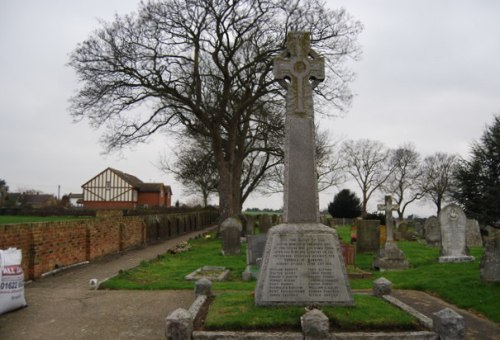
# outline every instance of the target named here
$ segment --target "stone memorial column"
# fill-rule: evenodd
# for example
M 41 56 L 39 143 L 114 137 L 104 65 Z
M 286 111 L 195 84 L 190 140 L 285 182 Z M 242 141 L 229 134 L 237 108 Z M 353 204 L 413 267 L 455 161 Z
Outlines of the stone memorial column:
M 293 32 L 287 36 L 287 49 L 274 59 L 274 76 L 287 91 L 286 104 L 285 139 L 284 143 L 285 155 L 284 216 L 284 223 L 273 227 L 269 230 L 256 289 L 255 301 L 257 306 L 276 305 L 350 305 L 354 304 L 336 231 L 319 223 L 318 195 L 315 165 L 315 139 L 312 89 L 324 79 L 324 59 L 310 48 L 310 40 L 309 33 Z

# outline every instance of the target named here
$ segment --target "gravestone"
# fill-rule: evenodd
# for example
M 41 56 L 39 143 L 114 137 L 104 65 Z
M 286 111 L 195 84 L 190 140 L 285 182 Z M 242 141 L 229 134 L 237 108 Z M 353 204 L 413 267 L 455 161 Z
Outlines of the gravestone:
M 424 228 L 424 234 L 426 242 L 427 245 L 436 247 L 441 245 L 441 230 L 439 222 L 439 219 L 435 216 L 431 216 L 425 221 Z
M 474 257 L 468 255 L 468 249 L 466 245 L 466 217 L 462 209 L 457 204 L 450 204 L 441 210 L 439 217 L 439 223 L 441 227 L 441 255 L 439 258 L 439 263 L 448 262 L 466 262 L 474 260 Z
M 369 252 L 377 252 L 380 247 L 380 220 L 356 220 L 355 223 L 357 231 L 356 249 L 358 253 Z
M 259 227 L 260 233 L 266 234 L 272 225 L 272 220 L 270 215 L 266 214 L 263 214 L 259 216 Z
M 467 247 L 482 247 L 483 245 L 479 224 L 477 220 L 473 219 L 467 219 L 466 226 L 466 243 Z
M 287 48 L 274 61 L 274 76 L 287 91 L 284 150 L 285 158 L 284 207 L 284 223 L 273 227 L 269 231 L 255 294 L 255 302 L 257 306 L 276 305 L 354 305 L 353 300 L 336 230 L 319 223 L 318 195 L 315 162 L 315 134 L 312 89 L 324 79 L 324 59 L 311 49 L 309 33 L 299 32 L 289 32 L 287 38 Z
M 485 239 L 485 250 L 480 266 L 480 276 L 482 281 L 487 282 L 500 282 L 500 230 L 494 228 L 488 227 L 488 235 Z
M 253 216 L 249 215 L 244 215 L 244 217 L 246 221 L 246 234 L 249 235 L 253 235 L 254 233 L 255 220 Z
M 385 211 L 386 223 L 386 241 L 384 245 L 379 251 L 378 255 L 373 262 L 373 267 L 382 271 L 386 270 L 405 269 L 409 267 L 407 260 L 405 259 L 403 251 L 398 248 L 393 236 L 393 226 L 392 211 L 398 209 L 398 205 L 392 205 L 392 196 L 388 195 L 385 198 L 385 204 L 378 204 L 378 210 L 382 210 Z
M 220 229 L 222 241 L 222 251 L 223 255 L 236 255 L 240 253 L 240 246 L 241 244 L 240 237 L 242 230 L 242 226 L 241 222 L 237 219 L 232 217 L 228 217 L 221 225 L 221 229 Z
M 257 235 L 247 235 L 247 265 L 257 265 L 257 259 L 262 258 L 267 238 L 267 234 L 261 234 Z

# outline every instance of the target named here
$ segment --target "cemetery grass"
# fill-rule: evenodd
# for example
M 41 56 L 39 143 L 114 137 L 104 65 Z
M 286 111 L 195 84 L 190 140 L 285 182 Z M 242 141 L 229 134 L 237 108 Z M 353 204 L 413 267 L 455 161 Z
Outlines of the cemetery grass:
M 403 250 L 411 265 L 409 269 L 402 271 L 374 272 L 373 277 L 366 279 L 350 279 L 352 289 L 371 289 L 373 281 L 379 277 L 385 277 L 391 281 L 395 289 L 410 289 L 423 291 L 443 299 L 459 307 L 480 313 L 495 322 L 500 323 L 500 310 L 498 302 L 500 298 L 500 284 L 485 284 L 480 281 L 479 270 L 479 262 L 484 250 L 480 248 L 471 248 L 471 255 L 475 256 L 476 260 L 468 263 L 455 263 L 441 264 L 436 262 L 439 255 L 439 249 L 426 246 L 418 242 L 398 242 L 399 247 Z M 255 288 L 255 281 L 241 281 L 241 274 L 246 267 L 245 246 L 242 245 L 240 256 L 221 256 L 221 240 L 214 239 L 212 235 L 209 239 L 201 238 L 190 241 L 191 249 L 185 253 L 159 255 L 156 260 L 149 262 L 144 262 L 139 266 L 131 270 L 121 271 L 119 275 L 103 283 L 101 287 L 105 289 L 141 289 L 145 290 L 158 289 L 193 289 L 194 282 L 184 280 L 186 275 L 205 265 L 214 266 L 223 266 L 231 270 L 228 280 L 221 282 L 213 281 L 213 291 L 246 291 L 249 295 Z M 356 266 L 365 271 L 372 271 L 371 266 L 374 254 L 366 253 L 356 255 Z
M 244 270 L 246 266 L 245 246 L 241 246 L 241 254 L 238 256 L 222 256 L 221 251 L 222 246 L 220 240 L 214 238 L 214 234 L 209 234 L 208 238 L 202 237 L 189 241 L 191 247 L 188 251 L 175 254 L 166 253 L 168 254 L 159 255 L 156 260 L 148 262 L 144 261 L 138 267 L 125 271 L 120 271 L 119 275 L 112 278 L 102 284 L 102 288 L 107 289 L 143 289 L 147 290 L 164 289 L 194 289 L 194 281 L 186 281 L 184 277 L 199 268 L 205 266 L 222 266 L 230 270 L 229 277 L 224 281 L 219 282 L 213 281 L 212 288 L 215 290 L 223 290 L 227 289 L 236 290 L 253 290 L 255 282 L 246 282 L 241 280 L 241 274 Z
M 217 295 L 211 305 L 205 320 L 204 326 L 206 330 L 280 330 L 284 329 L 297 331 L 301 330 L 300 317 L 305 313 L 304 306 L 255 307 L 253 292 L 241 291 L 239 292 L 227 292 Z M 419 329 L 416 319 L 385 301 L 379 298 L 367 295 L 354 294 L 355 307 L 319 307 L 330 320 L 331 327 L 338 331 L 352 331 L 415 330 Z M 240 315 L 245 315 L 244 319 Z
M 368 289 L 372 287 L 372 281 L 380 277 L 384 277 L 391 281 L 395 289 L 409 289 L 422 291 L 438 297 L 461 308 L 482 314 L 494 322 L 500 323 L 500 284 L 494 284 L 482 283 L 480 279 L 480 260 L 483 254 L 483 248 L 471 248 L 470 253 L 475 257 L 475 261 L 466 263 L 438 263 L 437 258 L 441 255 L 438 247 L 430 247 L 418 242 L 401 241 L 397 244 L 404 252 L 411 266 L 408 270 L 398 271 L 374 272 L 374 276 L 370 279 L 351 280 L 351 286 L 355 289 Z M 373 253 L 357 254 L 356 265 L 364 270 L 370 270 L 373 259 Z
M 7 224 L 35 223 L 36 222 L 47 222 L 68 221 L 86 219 L 93 218 L 88 216 L 24 216 L 4 215 L 0 215 L 0 225 Z

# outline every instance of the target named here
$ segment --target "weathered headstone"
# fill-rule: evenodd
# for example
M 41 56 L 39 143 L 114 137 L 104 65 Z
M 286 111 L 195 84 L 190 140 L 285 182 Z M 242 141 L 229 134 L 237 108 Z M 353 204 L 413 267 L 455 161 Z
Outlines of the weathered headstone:
M 324 79 L 324 59 L 311 49 L 309 33 L 290 32 L 287 41 L 287 49 L 274 60 L 274 76 L 287 91 L 286 103 L 285 142 L 284 223 L 273 227 L 269 231 L 255 294 L 256 305 L 306 305 L 310 304 L 327 305 L 353 305 L 354 303 L 336 231 L 319 223 L 318 195 L 315 165 L 314 118 L 312 95 L 312 88 Z
M 485 250 L 480 266 L 480 272 L 481 280 L 485 282 L 500 282 L 500 229 L 495 229 L 490 227 L 488 231 L 488 235 L 485 239 Z
M 261 234 L 257 235 L 247 235 L 247 265 L 257 265 L 257 258 L 262 258 L 267 238 L 267 234 Z
M 223 255 L 235 255 L 240 253 L 240 246 L 241 244 L 240 237 L 242 230 L 242 226 L 241 222 L 237 219 L 232 217 L 228 217 L 222 224 L 220 229 L 222 241 L 222 251 Z
M 441 228 L 441 255 L 439 258 L 439 262 L 466 262 L 474 260 L 474 257 L 468 255 L 468 249 L 466 245 L 466 217 L 462 209 L 457 204 L 450 204 L 441 210 L 438 218 Z
M 467 219 L 466 226 L 466 243 L 467 247 L 482 247 L 483 245 L 479 224 L 477 220 L 473 219 Z
M 377 252 L 380 247 L 380 220 L 357 220 L 355 221 L 357 232 L 356 248 L 358 253 L 369 252 Z
M 440 227 L 439 220 L 436 216 L 431 216 L 425 221 L 424 228 L 424 232 L 426 243 L 427 245 L 432 246 L 436 246 L 434 247 L 440 246 L 441 242 L 441 231 Z
M 260 233 L 266 234 L 272 225 L 272 220 L 270 215 L 266 214 L 263 214 L 259 216 L 259 227 Z
M 255 220 L 253 216 L 251 215 L 244 215 L 244 217 L 246 221 L 246 234 L 249 235 L 253 235 L 254 233 Z
M 380 249 L 378 254 L 373 263 L 373 267 L 383 271 L 383 270 L 404 269 L 410 267 L 406 259 L 405 259 L 403 251 L 398 248 L 393 236 L 393 226 L 392 211 L 398 208 L 398 206 L 392 204 L 392 197 L 388 194 L 385 198 L 385 204 L 379 204 L 377 209 L 385 211 L 386 223 L 387 237 L 384 246 Z

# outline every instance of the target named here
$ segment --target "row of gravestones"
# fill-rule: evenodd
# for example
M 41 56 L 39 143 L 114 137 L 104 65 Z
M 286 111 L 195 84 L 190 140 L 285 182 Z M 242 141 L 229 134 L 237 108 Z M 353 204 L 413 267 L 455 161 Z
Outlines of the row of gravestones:
M 234 255 L 240 253 L 241 237 L 246 237 L 248 241 L 254 236 L 265 240 L 265 236 L 271 227 L 282 223 L 282 215 L 276 215 L 262 214 L 256 218 L 251 215 L 242 215 L 239 219 L 231 217 L 226 219 L 221 225 L 220 231 L 222 240 L 222 253 L 225 255 Z M 259 230 L 260 231 L 259 235 L 255 235 L 255 230 L 256 222 L 258 222 Z
M 259 230 L 261 234 L 266 234 L 271 227 L 279 224 L 283 223 L 283 219 L 282 215 L 272 214 L 262 214 L 257 216 L 253 215 L 241 215 L 240 218 L 243 228 L 242 232 L 243 234 L 242 236 L 255 234 L 255 229 L 257 222 L 258 224 Z
M 440 262 L 447 262 L 448 259 L 453 259 L 461 250 L 464 257 L 468 255 L 468 247 L 476 247 L 483 246 L 483 240 L 477 220 L 466 219 L 465 215 L 459 206 L 452 204 L 443 209 L 440 213 L 438 217 L 431 217 L 424 223 L 423 233 L 427 244 L 431 246 L 441 246 L 441 253 Z M 500 282 L 500 230 L 488 226 L 486 229 L 487 234 L 484 239 L 485 251 L 480 266 L 480 275 L 482 280 L 488 282 Z
M 207 211 L 203 212 L 176 214 L 166 214 L 148 215 L 144 216 L 144 220 L 146 228 L 146 238 L 148 243 L 153 243 L 158 241 L 172 238 L 193 231 L 202 229 L 216 222 L 218 216 L 218 212 Z

